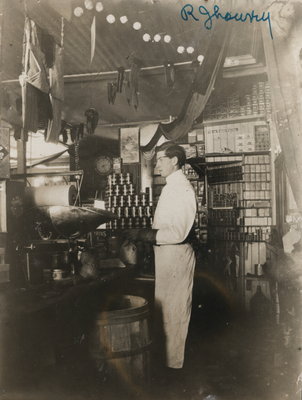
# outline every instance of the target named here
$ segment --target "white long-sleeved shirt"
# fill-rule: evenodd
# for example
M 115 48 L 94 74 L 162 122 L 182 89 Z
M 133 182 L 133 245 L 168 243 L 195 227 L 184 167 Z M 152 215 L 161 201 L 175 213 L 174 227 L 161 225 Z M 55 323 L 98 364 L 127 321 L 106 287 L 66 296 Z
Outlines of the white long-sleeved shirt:
M 163 188 L 156 209 L 154 217 L 153 228 L 158 230 L 156 237 L 156 243 L 162 245 L 175 244 L 182 243 L 186 238 L 194 222 L 196 211 L 196 201 L 194 189 L 181 170 L 177 170 L 166 178 L 166 184 Z

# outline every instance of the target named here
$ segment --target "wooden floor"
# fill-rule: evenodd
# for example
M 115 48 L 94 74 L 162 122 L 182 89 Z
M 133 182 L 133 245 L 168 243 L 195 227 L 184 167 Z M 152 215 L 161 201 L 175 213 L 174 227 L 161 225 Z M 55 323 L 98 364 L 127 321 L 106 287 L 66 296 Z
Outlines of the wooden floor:
M 27 377 L 19 380 L 9 387 L 3 387 L 0 400 L 126 400 L 134 399 L 161 400 L 301 400 L 296 381 L 299 367 L 294 345 L 285 347 L 280 330 L 273 322 L 258 320 L 233 312 L 215 292 L 205 294 L 195 294 L 194 298 L 191 322 L 187 342 L 185 364 L 182 370 L 167 371 L 157 360 L 153 358 L 150 385 L 137 383 L 125 384 L 122 378 L 112 378 L 96 371 L 85 351 L 85 346 L 80 346 L 69 354 L 58 364 L 46 367 L 32 374 L 28 371 Z

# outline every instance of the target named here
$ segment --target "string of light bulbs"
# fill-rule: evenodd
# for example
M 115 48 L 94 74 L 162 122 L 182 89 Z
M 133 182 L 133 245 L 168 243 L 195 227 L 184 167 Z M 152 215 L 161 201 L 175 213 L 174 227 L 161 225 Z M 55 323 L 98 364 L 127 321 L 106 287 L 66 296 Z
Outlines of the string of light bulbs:
M 143 41 L 147 43 L 147 42 L 158 43 L 162 41 L 167 44 L 171 43 L 172 39 L 171 35 L 167 34 L 160 33 L 156 33 L 153 37 L 148 33 L 144 33 L 142 36 Z M 95 2 L 92 0 L 84 0 L 84 5 L 86 9 L 90 11 L 94 9 L 99 13 L 103 11 L 104 9 L 103 3 L 100 1 Z M 195 52 L 195 48 L 192 46 L 185 47 L 181 45 L 176 48 L 177 54 L 182 54 L 186 53 L 191 55 Z M 84 8 L 80 6 L 76 6 L 74 10 L 74 15 L 77 17 L 81 17 L 84 13 Z M 107 22 L 110 24 L 114 24 L 116 21 L 116 17 L 112 14 L 108 14 L 106 17 Z M 142 29 L 142 25 L 140 21 L 135 21 L 132 25 L 134 30 L 138 31 Z M 120 23 L 125 24 L 129 21 L 127 16 L 124 15 L 119 18 Z M 204 56 L 201 54 L 197 56 L 198 63 L 203 63 Z

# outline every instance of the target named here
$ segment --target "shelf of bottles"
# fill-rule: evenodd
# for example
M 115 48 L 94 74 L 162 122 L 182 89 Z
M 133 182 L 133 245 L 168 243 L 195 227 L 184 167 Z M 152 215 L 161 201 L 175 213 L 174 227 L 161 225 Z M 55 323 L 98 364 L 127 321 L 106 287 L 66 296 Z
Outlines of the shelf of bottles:
M 197 205 L 197 209 L 194 226 L 195 226 L 195 233 L 196 237 L 200 243 L 206 243 L 207 239 L 207 218 L 208 220 L 207 214 L 208 214 L 207 210 L 206 201 L 205 184 L 205 180 L 199 177 L 199 176 L 196 172 L 189 164 L 184 164 L 186 165 L 182 168 L 184 173 L 189 180 L 195 191 L 196 195 Z
M 145 192 L 138 193 L 138 191 L 134 184 L 130 173 L 125 173 L 115 174 L 115 173 L 108 176 L 105 198 L 106 209 L 117 215 L 117 219 L 111 221 L 106 224 L 107 229 L 112 230 L 138 228 L 144 228 L 151 227 L 153 222 L 153 211 L 152 192 L 148 187 Z
M 243 116 L 261 115 L 263 114 L 270 115 L 272 110 L 271 99 L 271 89 L 269 83 L 266 81 L 259 81 L 246 88 L 245 93 L 234 92 L 227 97 L 219 100 L 219 105 L 208 102 L 205 108 L 204 115 L 204 120 L 210 120 L 232 118 Z
M 209 237 L 214 240 L 219 240 L 246 241 L 250 242 L 259 241 L 269 241 L 272 222 L 271 197 L 271 175 L 270 152 L 261 152 L 251 154 L 243 153 L 241 161 L 233 164 L 224 165 L 220 164 L 216 165 L 209 165 L 207 169 L 208 181 L 209 185 L 208 190 L 209 216 L 208 214 Z M 221 163 L 221 156 L 218 161 Z

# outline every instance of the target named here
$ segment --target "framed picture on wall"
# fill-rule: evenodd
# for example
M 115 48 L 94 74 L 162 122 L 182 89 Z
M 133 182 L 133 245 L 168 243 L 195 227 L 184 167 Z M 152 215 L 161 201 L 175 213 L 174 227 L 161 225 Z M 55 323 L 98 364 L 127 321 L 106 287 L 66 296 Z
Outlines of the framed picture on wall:
M 121 128 L 120 133 L 120 148 L 121 152 L 120 152 L 122 160 L 124 164 L 129 163 L 138 163 L 140 158 L 139 155 L 139 127 L 131 127 L 129 128 Z

